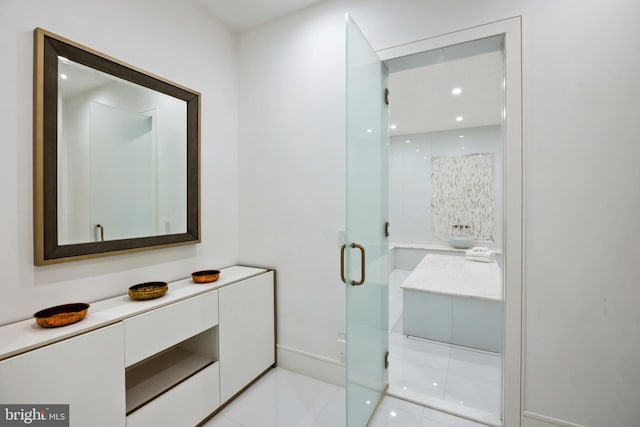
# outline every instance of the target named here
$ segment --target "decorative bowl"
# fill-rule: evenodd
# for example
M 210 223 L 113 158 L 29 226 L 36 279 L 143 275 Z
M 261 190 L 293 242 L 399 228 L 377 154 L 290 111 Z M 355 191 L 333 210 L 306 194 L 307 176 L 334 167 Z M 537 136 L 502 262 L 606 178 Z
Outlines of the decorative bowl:
M 85 303 L 71 303 L 43 309 L 33 315 L 38 325 L 44 328 L 51 328 L 64 326 L 75 323 L 83 319 L 86 315 L 90 305 Z
M 203 270 L 192 273 L 192 280 L 197 283 L 209 283 L 217 281 L 220 275 L 220 270 Z
M 476 240 L 471 237 L 452 237 L 450 241 L 451 245 L 455 248 L 462 249 L 467 249 L 471 248 L 475 245 L 475 241 Z
M 165 282 L 145 282 L 147 283 L 142 283 L 131 286 L 128 290 L 128 294 L 131 299 L 136 300 L 146 300 L 153 299 L 161 297 L 167 293 L 168 289 L 168 284 Z

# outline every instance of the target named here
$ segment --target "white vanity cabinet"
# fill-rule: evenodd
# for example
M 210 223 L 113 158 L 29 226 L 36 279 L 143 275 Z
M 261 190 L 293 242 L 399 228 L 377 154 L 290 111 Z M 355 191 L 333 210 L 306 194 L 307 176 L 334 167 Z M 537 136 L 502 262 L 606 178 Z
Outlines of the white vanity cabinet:
M 275 365 L 275 339 L 274 272 L 253 267 L 233 266 L 222 270 L 219 281 L 209 284 L 195 284 L 189 279 L 169 283 L 169 292 L 161 298 L 147 301 L 132 301 L 125 295 L 94 303 L 83 321 L 62 328 L 42 329 L 29 320 L 0 327 L 0 404 L 70 404 L 70 426 L 115 427 L 192 427 L 203 421 L 264 372 Z
M 275 363 L 275 337 L 274 330 L 275 324 L 274 309 L 274 273 L 270 272 L 227 287 L 221 288 L 219 292 L 220 350 L 220 363 L 221 403 L 225 402 L 235 395 L 260 374 Z
M 69 404 L 70 425 L 76 427 L 110 427 L 125 426 L 125 388 L 123 325 L 119 323 L 89 332 L 0 361 L 0 403 L 33 405 L 46 404 Z

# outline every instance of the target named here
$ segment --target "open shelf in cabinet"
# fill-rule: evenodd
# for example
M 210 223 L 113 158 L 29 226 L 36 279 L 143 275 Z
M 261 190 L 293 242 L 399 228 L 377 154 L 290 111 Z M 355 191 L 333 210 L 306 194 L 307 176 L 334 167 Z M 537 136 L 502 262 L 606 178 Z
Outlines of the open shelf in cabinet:
M 216 326 L 133 365 L 126 369 L 126 414 L 129 415 L 149 402 L 211 365 L 218 361 L 218 327 Z

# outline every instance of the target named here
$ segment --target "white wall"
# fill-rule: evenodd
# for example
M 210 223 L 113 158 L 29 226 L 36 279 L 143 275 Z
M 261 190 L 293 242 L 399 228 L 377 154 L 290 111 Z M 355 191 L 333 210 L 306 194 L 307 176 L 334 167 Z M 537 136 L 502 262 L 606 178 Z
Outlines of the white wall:
M 480 241 L 480 244 L 498 248 L 502 247 L 502 204 L 503 178 L 502 133 L 501 126 L 484 126 L 482 127 L 407 135 L 398 135 L 390 138 L 389 161 L 389 203 L 390 243 L 410 243 L 448 245 L 447 241 L 438 240 L 434 237 L 431 202 L 432 186 L 432 158 L 439 156 L 456 156 L 480 153 L 493 153 L 494 199 L 494 225 L 492 233 L 493 241 Z
M 640 226 L 637 213 L 640 208 L 639 122 L 635 117 L 640 109 L 640 68 L 639 3 L 633 0 L 613 0 L 608 2 L 500 0 L 478 2 L 422 0 L 376 1 L 330 1 L 240 35 L 240 251 L 243 262 L 263 262 L 278 268 L 279 344 L 328 358 L 337 359 L 335 336 L 343 326 L 344 301 L 342 285 L 339 281 L 336 230 L 344 226 L 344 81 L 343 12 L 350 11 L 376 50 L 517 15 L 523 15 L 523 80 L 525 168 L 525 356 L 524 411 L 587 426 L 637 426 L 640 422 L 640 408 L 635 399 L 640 393 L 640 341 L 634 338 L 640 320 L 638 279 L 640 272 L 636 249 Z
M 2 149 L 0 160 L 1 195 L 0 228 L 3 243 L 0 250 L 1 291 L 0 306 L 0 324 L 29 317 L 39 309 L 61 303 L 80 301 L 90 302 L 126 292 L 128 286 L 142 281 L 157 280 L 169 281 L 188 276 L 194 269 L 223 267 L 237 262 L 237 84 L 234 36 L 198 7 L 182 2 L 130 1 L 66 0 L 53 2 L 45 0 L 4 0 L 0 6 L 0 51 L 4 52 L 0 74 L 0 142 Z M 33 266 L 32 197 L 32 86 L 33 29 L 38 26 L 202 93 L 202 244 L 40 267 Z

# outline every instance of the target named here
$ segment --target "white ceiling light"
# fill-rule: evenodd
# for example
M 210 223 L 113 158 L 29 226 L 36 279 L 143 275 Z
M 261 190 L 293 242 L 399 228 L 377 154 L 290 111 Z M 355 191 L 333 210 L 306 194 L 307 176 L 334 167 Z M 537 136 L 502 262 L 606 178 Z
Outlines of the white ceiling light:
M 63 74 L 60 74 L 61 79 L 65 80 L 66 79 L 68 78 L 66 74 L 62 73 Z
M 459 138 L 464 138 L 464 135 L 459 135 Z
M 405 140 L 405 143 L 409 143 L 412 141 L 410 140 Z
M 391 124 L 390 127 L 390 129 L 395 129 L 398 127 L 394 124 Z
M 461 116 L 457 116 L 455 120 L 458 122 L 459 122 L 463 121 L 463 117 Z
M 458 95 L 461 94 L 462 90 L 460 87 L 456 87 L 452 90 L 452 94 L 454 95 Z

